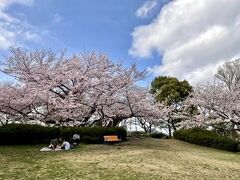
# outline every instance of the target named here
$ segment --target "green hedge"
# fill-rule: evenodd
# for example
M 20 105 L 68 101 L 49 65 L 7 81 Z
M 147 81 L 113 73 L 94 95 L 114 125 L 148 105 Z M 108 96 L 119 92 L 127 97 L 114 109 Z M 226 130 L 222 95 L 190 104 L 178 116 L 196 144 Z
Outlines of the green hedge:
M 169 137 L 169 136 L 163 133 L 157 132 L 159 133 L 155 132 L 157 133 L 152 133 L 150 136 L 153 138 L 166 139 L 170 138 Z
M 238 145 L 239 143 L 229 138 L 222 136 L 219 135 L 214 132 L 197 128 L 193 128 L 191 129 L 182 129 L 174 132 L 174 138 L 192 143 L 194 144 L 206 146 L 228 151 L 237 152 L 238 150 Z
M 58 128 L 50 127 L 43 127 L 38 125 L 18 124 L 11 124 L 0 127 L 0 145 L 13 145 L 32 144 L 43 144 L 48 143 L 52 140 L 51 139 L 55 138 L 59 136 L 59 130 Z
M 66 128 L 44 127 L 39 125 L 19 124 L 11 124 L 0 127 L 0 145 L 12 145 L 35 144 L 46 144 L 50 143 L 51 139 L 59 137 L 61 137 L 67 140 L 70 140 L 74 133 L 80 134 L 81 138 L 81 142 L 92 144 L 92 143 L 96 144 L 97 143 L 103 143 L 103 136 L 106 135 L 116 135 L 123 140 L 126 140 L 127 133 L 125 129 L 118 127 L 112 128 L 92 127 Z
M 131 137 L 147 137 L 151 136 L 147 133 L 142 131 L 130 131 L 132 132 L 128 132 L 128 136 Z

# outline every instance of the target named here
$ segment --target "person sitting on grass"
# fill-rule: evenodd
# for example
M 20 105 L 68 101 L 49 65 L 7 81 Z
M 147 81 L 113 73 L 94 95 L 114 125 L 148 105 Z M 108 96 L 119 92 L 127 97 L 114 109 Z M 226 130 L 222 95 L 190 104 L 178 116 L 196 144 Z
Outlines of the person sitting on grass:
M 58 143 L 58 139 L 56 138 L 54 139 L 52 139 L 49 146 L 48 147 L 53 150 L 55 150 L 57 147 Z
M 64 140 L 61 146 L 61 149 L 67 150 L 71 149 L 69 148 L 71 147 L 69 142 Z
M 78 134 L 74 134 L 71 140 L 70 141 L 70 142 L 72 146 L 73 147 L 79 146 L 78 145 L 80 142 L 80 135 Z

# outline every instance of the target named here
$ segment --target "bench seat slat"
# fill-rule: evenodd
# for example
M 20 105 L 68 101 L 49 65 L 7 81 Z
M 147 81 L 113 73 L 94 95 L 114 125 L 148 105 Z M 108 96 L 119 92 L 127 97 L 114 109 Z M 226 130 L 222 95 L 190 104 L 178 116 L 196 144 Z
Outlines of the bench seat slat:
M 104 141 L 107 142 L 119 142 L 122 140 L 117 138 L 119 137 L 115 135 L 107 135 L 109 136 L 104 136 Z

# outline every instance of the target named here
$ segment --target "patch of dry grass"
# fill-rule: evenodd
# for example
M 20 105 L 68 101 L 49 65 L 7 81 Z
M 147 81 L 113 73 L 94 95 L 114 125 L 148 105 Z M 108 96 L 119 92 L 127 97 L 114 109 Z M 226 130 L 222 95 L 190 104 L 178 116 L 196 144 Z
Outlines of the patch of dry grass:
M 28 146 L 4 147 L 0 147 L 0 179 L 89 179 L 149 179 L 225 179 L 240 179 L 240 154 L 228 152 L 190 144 L 175 140 L 164 140 L 148 138 L 132 139 L 118 145 L 81 145 L 80 148 L 65 152 L 39 152 L 40 147 Z

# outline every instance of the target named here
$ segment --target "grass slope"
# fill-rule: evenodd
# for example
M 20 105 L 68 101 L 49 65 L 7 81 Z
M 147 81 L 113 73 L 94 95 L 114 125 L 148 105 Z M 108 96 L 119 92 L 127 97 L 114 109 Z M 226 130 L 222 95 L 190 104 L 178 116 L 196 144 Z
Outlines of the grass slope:
M 148 138 L 132 139 L 118 145 L 81 145 L 80 148 L 65 152 L 39 152 L 40 147 L 32 146 L 0 147 L 0 179 L 89 179 L 121 179 L 125 180 L 132 179 L 151 179 L 155 180 L 160 179 L 233 179 L 240 180 L 240 154 L 228 152 L 190 144 L 176 140 L 164 140 Z

